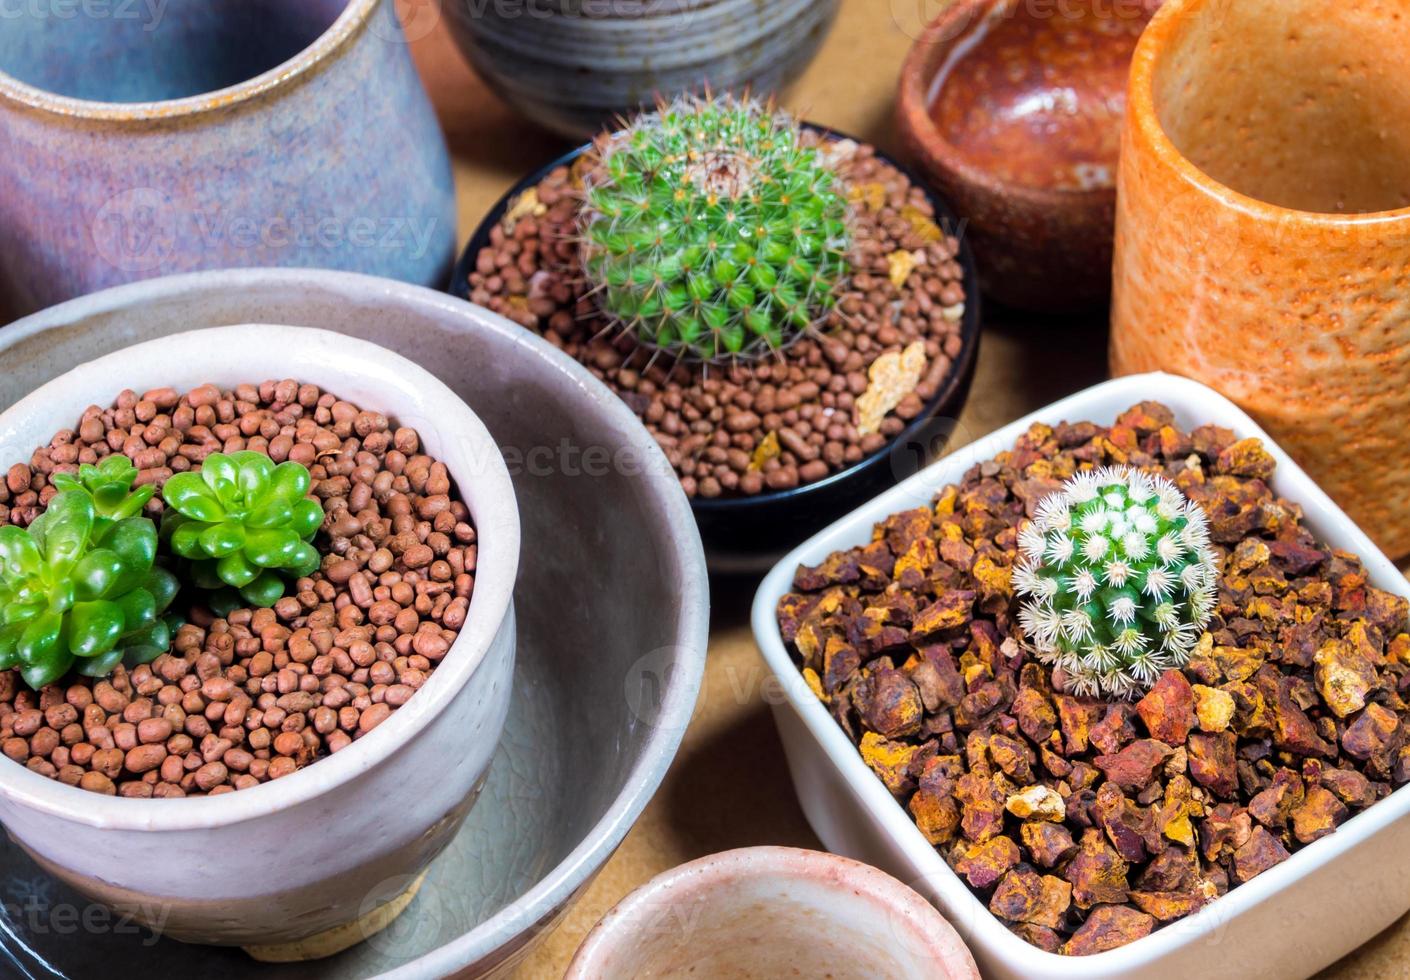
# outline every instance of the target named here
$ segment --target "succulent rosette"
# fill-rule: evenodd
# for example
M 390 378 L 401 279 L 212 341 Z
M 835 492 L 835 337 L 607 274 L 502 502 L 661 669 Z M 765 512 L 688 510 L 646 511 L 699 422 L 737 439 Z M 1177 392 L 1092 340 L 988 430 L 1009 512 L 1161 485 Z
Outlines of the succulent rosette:
M 314 573 L 322 560 L 311 542 L 324 520 L 324 511 L 317 501 L 308 497 L 312 477 L 306 467 L 291 460 L 277 465 L 266 455 L 252 451 L 243 451 L 228 455 L 216 452 L 206 458 L 198 471 L 175 474 L 166 482 L 162 495 L 169 508 L 162 530 L 175 554 L 192 562 L 192 579 L 201 589 L 234 589 L 242 600 L 257 607 L 271 607 L 285 592 L 286 580 Z
M 849 273 L 847 203 L 838 178 L 817 148 L 806 144 L 795 120 L 753 100 L 686 96 L 642 117 L 598 143 L 601 166 L 588 176 L 581 225 L 587 279 L 594 285 L 602 311 L 648 346 L 690 358 L 708 360 L 760 356 L 783 347 L 801 335 L 833 306 L 836 289 Z
M 108 523 L 141 515 L 146 503 L 154 496 L 156 487 L 151 484 L 133 488 L 139 472 L 129 458 L 121 453 L 113 453 L 97 464 L 81 464 L 76 473 L 55 473 L 52 477 L 53 484 L 59 491 L 82 490 L 92 498 L 95 514 L 95 531 L 101 532 Z
M 1063 669 L 1077 693 L 1129 698 L 1149 688 L 1165 670 L 1183 666 L 1210 619 L 1215 602 L 1218 572 L 1204 512 L 1167 479 L 1128 466 L 1082 472 L 1040 503 L 1034 519 L 1023 526 L 1018 539 L 1022 556 L 1012 576 L 1017 593 L 1025 598 L 1018 616 L 1028 644 L 1042 660 Z
M 0 528 L 0 669 L 18 668 L 26 684 L 36 689 L 60 679 L 72 668 L 87 676 L 104 677 L 125 660 L 129 666 L 153 660 L 169 647 L 170 628 L 160 617 L 177 595 L 177 579 L 154 564 L 159 538 L 154 524 L 144 517 L 120 516 L 129 506 L 111 507 L 119 492 L 102 494 L 107 515 L 101 515 L 89 490 L 71 488 L 57 493 L 27 530 L 12 525 Z M 128 497 L 129 480 L 120 494 L 127 501 L 142 499 L 134 508 L 141 509 L 143 492 Z

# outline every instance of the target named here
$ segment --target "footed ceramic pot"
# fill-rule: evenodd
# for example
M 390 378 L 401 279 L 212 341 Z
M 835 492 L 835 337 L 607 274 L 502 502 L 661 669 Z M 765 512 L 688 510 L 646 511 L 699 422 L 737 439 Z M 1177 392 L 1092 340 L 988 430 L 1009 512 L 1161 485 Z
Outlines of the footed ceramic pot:
M 176 272 L 247 266 L 325 267 L 377 274 L 439 288 L 449 271 L 455 248 L 454 194 L 446 145 L 388 0 L 164 0 L 158 3 L 15 4 L 0 14 L 0 294 L 0 322 L 115 284 Z
M 479 551 L 476 584 L 466 622 L 442 662 L 412 698 L 378 727 L 346 748 L 278 780 L 223 796 L 179 799 L 132 799 L 91 794 L 0 759 L 0 818 L 10 836 L 46 871 L 88 898 L 114 907 L 167 936 L 189 942 L 253 947 L 257 956 L 277 960 L 325 956 L 363 940 L 387 925 L 413 896 L 428 865 L 454 837 L 479 794 L 506 720 L 515 656 L 515 623 L 511 600 L 519 559 L 519 517 L 507 468 L 488 431 L 458 396 L 418 365 L 374 344 L 317 329 L 247 324 L 177 334 L 110 353 L 50 381 L 0 415 L 0 469 L 27 459 L 59 429 L 70 427 L 89 404 L 106 402 L 125 387 L 140 391 L 168 385 L 184 391 L 208 381 L 227 387 L 291 374 L 417 430 L 428 453 L 444 462 L 476 525 Z
M 974 960 L 953 927 L 917 893 L 879 870 L 844 857 L 785 847 L 751 847 L 708 856 L 662 874 L 628 896 L 593 929 L 572 962 L 563 980 L 632 980 L 636 978 L 720 978 L 828 977 L 838 980 L 980 980 Z
M 897 101 L 897 127 L 919 169 L 967 220 L 966 236 L 974 248 L 984 293 L 1006 304 L 1043 313 L 1076 311 L 1106 304 L 1110 288 L 1116 163 L 1130 58 L 1138 37 L 1161 0 L 1064 0 L 1060 4 L 998 0 L 955 0 L 925 29 L 912 48 L 903 67 Z
M 1119 176 L 1110 357 L 1115 374 L 1161 369 L 1199 379 L 1232 399 L 1257 419 L 1385 551 L 1396 558 L 1410 553 L 1410 386 L 1410 130 L 1410 37 L 1401 3 L 1326 4 L 1308 0 L 1169 0 L 1143 36 L 1134 59 Z
M 448 0 L 443 9 L 456 41 L 481 77 L 512 107 L 541 125 L 569 138 L 585 138 L 661 98 L 704 89 L 750 91 L 762 97 L 776 93 L 799 75 L 814 57 L 835 20 L 840 0 L 538 0 Z

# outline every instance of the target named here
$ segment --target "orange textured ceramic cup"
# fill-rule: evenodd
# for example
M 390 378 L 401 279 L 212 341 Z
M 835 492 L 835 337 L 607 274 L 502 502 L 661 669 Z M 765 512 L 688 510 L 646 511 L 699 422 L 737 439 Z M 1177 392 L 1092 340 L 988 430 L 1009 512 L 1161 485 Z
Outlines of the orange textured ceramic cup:
M 1119 173 L 1110 361 L 1115 374 L 1163 369 L 1198 379 L 1226 394 L 1256 417 L 1384 548 L 1395 557 L 1410 554 L 1410 11 L 1403 0 L 1168 0 L 1142 37 L 1133 62 Z

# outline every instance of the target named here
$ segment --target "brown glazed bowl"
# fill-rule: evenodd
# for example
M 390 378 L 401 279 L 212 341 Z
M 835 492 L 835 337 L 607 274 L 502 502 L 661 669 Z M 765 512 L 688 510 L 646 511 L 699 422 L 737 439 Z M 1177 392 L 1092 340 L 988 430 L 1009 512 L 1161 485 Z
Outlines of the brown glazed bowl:
M 1135 55 L 1119 176 L 1115 275 L 1111 330 L 1111 367 L 1116 374 L 1163 370 L 1192 377 L 1223 393 L 1256 418 L 1392 558 L 1410 555 L 1410 196 L 1410 18 L 1403 0 L 1330 5 L 1319 0 L 1170 0 L 1148 27 Z
M 1109 295 L 1115 198 L 1115 163 L 1130 52 L 1160 0 L 955 0 L 919 37 L 902 68 L 897 107 L 897 126 L 913 162 L 968 222 L 967 235 L 974 249 L 985 294 L 1005 304 L 1039 312 L 1070 312 L 1102 306 Z

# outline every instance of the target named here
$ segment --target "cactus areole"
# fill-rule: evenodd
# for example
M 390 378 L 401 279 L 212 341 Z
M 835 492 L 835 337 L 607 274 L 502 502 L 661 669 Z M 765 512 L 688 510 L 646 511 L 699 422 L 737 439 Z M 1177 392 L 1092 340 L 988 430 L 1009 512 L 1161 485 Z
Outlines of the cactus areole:
M 1041 502 L 1034 518 L 1019 531 L 1021 558 L 1012 578 L 1018 595 L 1025 597 L 1018 616 L 1029 646 L 1042 660 L 1064 670 L 1075 693 L 1130 698 L 1148 689 L 1164 670 L 1183 666 L 1211 617 L 1215 601 L 1218 572 L 1203 511 L 1168 480 L 1133 468 L 1117 467 L 1081 473 Z
M 603 312 L 643 344 L 680 357 L 710 361 L 758 357 L 783 348 L 818 322 L 834 303 L 837 288 L 849 275 L 847 202 L 839 180 L 817 147 L 806 145 L 796 121 L 760 103 L 741 99 L 682 97 L 598 142 L 599 165 L 586 177 L 581 223 L 585 272 Z

